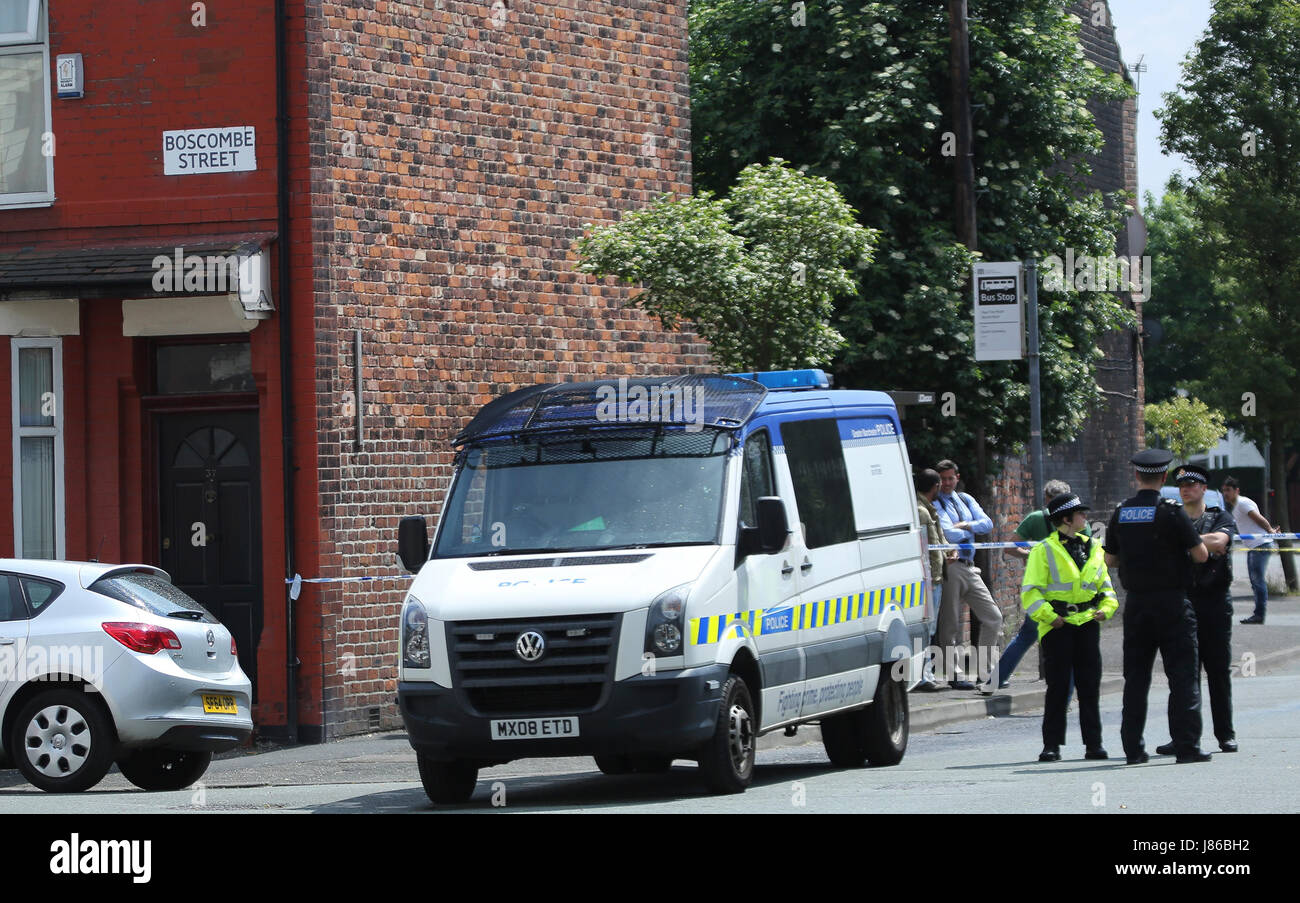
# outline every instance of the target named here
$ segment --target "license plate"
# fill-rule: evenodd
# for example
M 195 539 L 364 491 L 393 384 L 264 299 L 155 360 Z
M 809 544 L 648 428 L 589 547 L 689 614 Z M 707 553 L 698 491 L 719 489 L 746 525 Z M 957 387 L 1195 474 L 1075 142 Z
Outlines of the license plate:
M 565 717 L 491 720 L 491 736 L 493 740 L 518 740 L 535 739 L 574 738 L 579 736 L 579 718 L 572 716 Z
M 205 694 L 202 696 L 204 712 L 215 714 L 238 714 L 235 697 L 228 695 L 209 695 Z

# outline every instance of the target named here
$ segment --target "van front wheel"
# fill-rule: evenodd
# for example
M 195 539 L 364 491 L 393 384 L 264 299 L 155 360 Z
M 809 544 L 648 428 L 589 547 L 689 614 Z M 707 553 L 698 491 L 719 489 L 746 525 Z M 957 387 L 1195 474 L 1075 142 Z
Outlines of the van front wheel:
M 422 784 L 429 799 L 436 804 L 455 804 L 467 802 L 473 794 L 477 780 L 478 767 L 457 761 L 439 761 L 423 754 L 417 754 L 417 763 Z
M 722 689 L 722 701 L 717 718 L 715 733 L 702 747 L 698 760 L 704 782 L 708 789 L 715 793 L 739 793 L 744 791 L 752 781 L 756 749 L 757 727 L 752 700 L 748 687 L 740 676 L 734 674 L 729 676 Z
M 909 716 L 907 692 L 905 682 L 894 675 L 894 665 L 882 665 L 873 703 L 864 711 L 863 738 L 866 757 L 871 766 L 889 766 L 898 764 L 905 754 L 909 732 Z

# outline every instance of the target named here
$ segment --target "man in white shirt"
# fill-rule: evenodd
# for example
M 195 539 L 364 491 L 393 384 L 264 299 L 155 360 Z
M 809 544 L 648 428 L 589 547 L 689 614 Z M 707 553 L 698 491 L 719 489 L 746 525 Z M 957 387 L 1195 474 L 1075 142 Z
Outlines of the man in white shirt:
M 997 659 L 1003 624 L 1001 611 L 980 577 L 980 570 L 973 562 L 974 550 L 959 550 L 956 558 L 946 562 L 943 594 L 939 614 L 937 644 L 944 649 L 945 667 L 951 662 L 948 685 L 954 689 L 976 689 L 975 684 L 968 680 L 956 664 L 960 633 L 960 611 L 962 602 L 967 604 L 980 625 L 979 636 L 980 648 L 977 652 L 979 691 L 990 696 L 997 685 Z M 945 459 L 934 466 L 941 479 L 939 493 L 935 503 L 941 529 L 950 544 L 972 544 L 978 534 L 986 534 L 992 530 L 992 521 L 971 495 L 956 490 L 960 477 L 957 466 L 953 461 Z
M 1271 539 L 1242 540 L 1242 544 L 1247 548 L 1247 568 L 1255 600 L 1255 609 L 1251 616 L 1241 620 L 1240 624 L 1264 624 L 1267 599 L 1266 573 L 1273 544 Z M 1239 534 L 1278 533 L 1279 528 L 1271 524 L 1263 516 L 1255 502 L 1240 494 L 1239 482 L 1234 477 L 1228 476 L 1221 487 L 1226 509 L 1233 517 L 1236 522 Z

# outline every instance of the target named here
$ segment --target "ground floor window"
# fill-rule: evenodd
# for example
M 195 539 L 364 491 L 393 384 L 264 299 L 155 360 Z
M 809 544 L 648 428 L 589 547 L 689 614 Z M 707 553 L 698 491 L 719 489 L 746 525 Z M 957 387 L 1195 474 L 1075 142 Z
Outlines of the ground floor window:
M 63 401 L 61 342 L 59 338 L 41 339 L 16 338 L 12 340 L 12 388 L 15 557 L 54 559 L 65 557 L 64 487 Z

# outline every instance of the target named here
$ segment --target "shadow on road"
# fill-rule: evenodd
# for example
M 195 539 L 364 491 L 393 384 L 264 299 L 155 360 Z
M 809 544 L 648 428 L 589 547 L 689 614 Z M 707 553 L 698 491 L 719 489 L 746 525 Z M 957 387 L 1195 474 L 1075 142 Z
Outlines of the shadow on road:
M 609 776 L 596 771 L 558 775 L 494 778 L 490 771 L 482 772 L 470 803 L 459 805 L 433 805 L 421 788 L 368 794 L 311 808 L 314 813 L 338 813 L 412 811 L 435 813 L 512 811 L 591 810 L 615 808 L 644 803 L 670 803 L 688 799 L 708 799 L 714 797 L 703 788 L 697 766 L 679 764 L 666 773 L 651 775 L 629 775 Z M 840 770 L 829 763 L 819 764 L 774 764 L 756 766 L 752 788 L 756 789 Z M 494 797 L 504 804 L 493 806 Z

